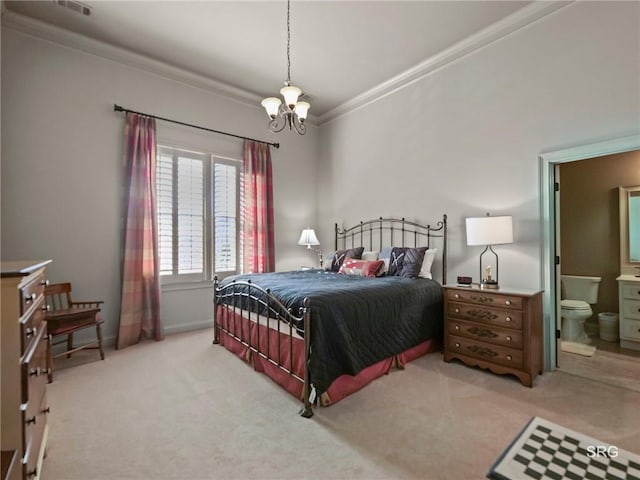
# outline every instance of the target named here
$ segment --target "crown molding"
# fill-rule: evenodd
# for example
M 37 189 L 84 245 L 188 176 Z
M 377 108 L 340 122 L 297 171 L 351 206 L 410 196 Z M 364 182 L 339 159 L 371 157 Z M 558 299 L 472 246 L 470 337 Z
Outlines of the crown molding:
M 262 110 L 261 104 L 262 97 L 242 89 L 212 79 L 130 51 L 38 20 L 6 10 L 2 14 L 2 27 L 6 28 L 69 48 L 93 55 L 153 74 L 233 100 L 247 106 Z M 317 118 L 310 114 L 306 123 L 317 124 Z
M 254 106 L 262 101 L 260 97 L 246 91 L 203 76 L 130 51 L 47 23 L 6 10 L 2 15 L 2 26 L 32 36 L 113 61 L 211 92 L 245 104 Z
M 441 68 L 514 32 L 572 3 L 576 0 L 566 1 L 535 1 L 510 15 L 474 34 L 394 77 L 378 85 L 318 117 L 319 126 L 324 124 L 379 100 L 401 89 L 414 83 L 436 70 Z

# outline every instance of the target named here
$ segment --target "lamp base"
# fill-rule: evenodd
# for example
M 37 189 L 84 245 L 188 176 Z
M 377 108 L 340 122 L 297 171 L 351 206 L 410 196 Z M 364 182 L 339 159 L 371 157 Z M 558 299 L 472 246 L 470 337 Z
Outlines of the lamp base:
M 498 289 L 500 288 L 498 282 L 494 280 L 483 280 L 480 284 L 480 288 L 485 289 Z

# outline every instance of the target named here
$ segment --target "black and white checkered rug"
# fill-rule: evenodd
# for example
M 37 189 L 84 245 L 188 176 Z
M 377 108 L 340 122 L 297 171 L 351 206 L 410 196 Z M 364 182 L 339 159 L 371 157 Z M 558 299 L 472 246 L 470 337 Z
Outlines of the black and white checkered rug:
M 526 480 L 530 479 L 575 480 L 640 480 L 640 456 L 571 430 L 541 418 L 535 416 L 495 463 L 487 475 L 487 478 L 498 480 Z

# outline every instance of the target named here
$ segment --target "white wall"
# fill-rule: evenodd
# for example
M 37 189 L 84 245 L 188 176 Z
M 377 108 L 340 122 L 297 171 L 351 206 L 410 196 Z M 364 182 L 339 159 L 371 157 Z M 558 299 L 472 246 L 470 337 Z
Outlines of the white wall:
M 281 143 L 280 150 L 272 149 L 274 185 L 277 269 L 291 269 L 314 260 L 296 242 L 302 228 L 316 222 L 315 185 L 318 130 L 311 125 L 306 136 L 284 133 L 277 136 L 267 131 L 267 118 L 259 104 L 250 106 L 198 88 L 94 55 L 30 36 L 5 26 L 2 30 L 2 85 L 1 254 L 3 260 L 53 258 L 49 274 L 51 281 L 72 281 L 76 299 L 105 299 L 106 337 L 112 340 L 116 333 L 120 295 L 120 261 L 122 190 L 122 156 L 124 115 L 113 111 L 114 103 L 133 109 L 233 133 Z M 193 290 L 165 291 L 162 297 L 162 317 L 167 333 L 212 323 L 212 288 L 207 287 Z M 158 139 L 199 147 L 241 159 L 242 144 L 239 140 L 158 122 Z
M 515 244 L 496 246 L 500 259 L 500 285 L 518 288 L 539 288 L 541 284 L 541 241 L 538 155 L 542 152 L 632 134 L 640 129 L 640 4 L 636 2 L 577 2 L 454 62 L 385 97 L 334 120 L 321 128 L 321 161 L 318 193 L 321 236 L 330 237 L 334 220 L 348 225 L 377 216 L 400 216 L 432 223 L 444 213 L 449 215 L 449 283 L 462 274 L 472 275 L 478 281 L 480 247 L 466 247 L 464 217 L 486 214 L 511 214 L 514 218 Z

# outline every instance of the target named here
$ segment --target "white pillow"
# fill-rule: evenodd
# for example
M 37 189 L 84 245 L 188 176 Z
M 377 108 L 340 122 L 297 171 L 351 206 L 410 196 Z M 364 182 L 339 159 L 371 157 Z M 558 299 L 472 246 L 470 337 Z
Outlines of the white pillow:
M 378 257 L 380 252 L 378 251 L 364 251 L 362 255 L 362 260 L 373 261 L 378 260 Z
M 438 248 L 436 248 L 426 250 L 424 258 L 421 269 L 418 276 L 424 278 L 432 279 L 431 268 Z

